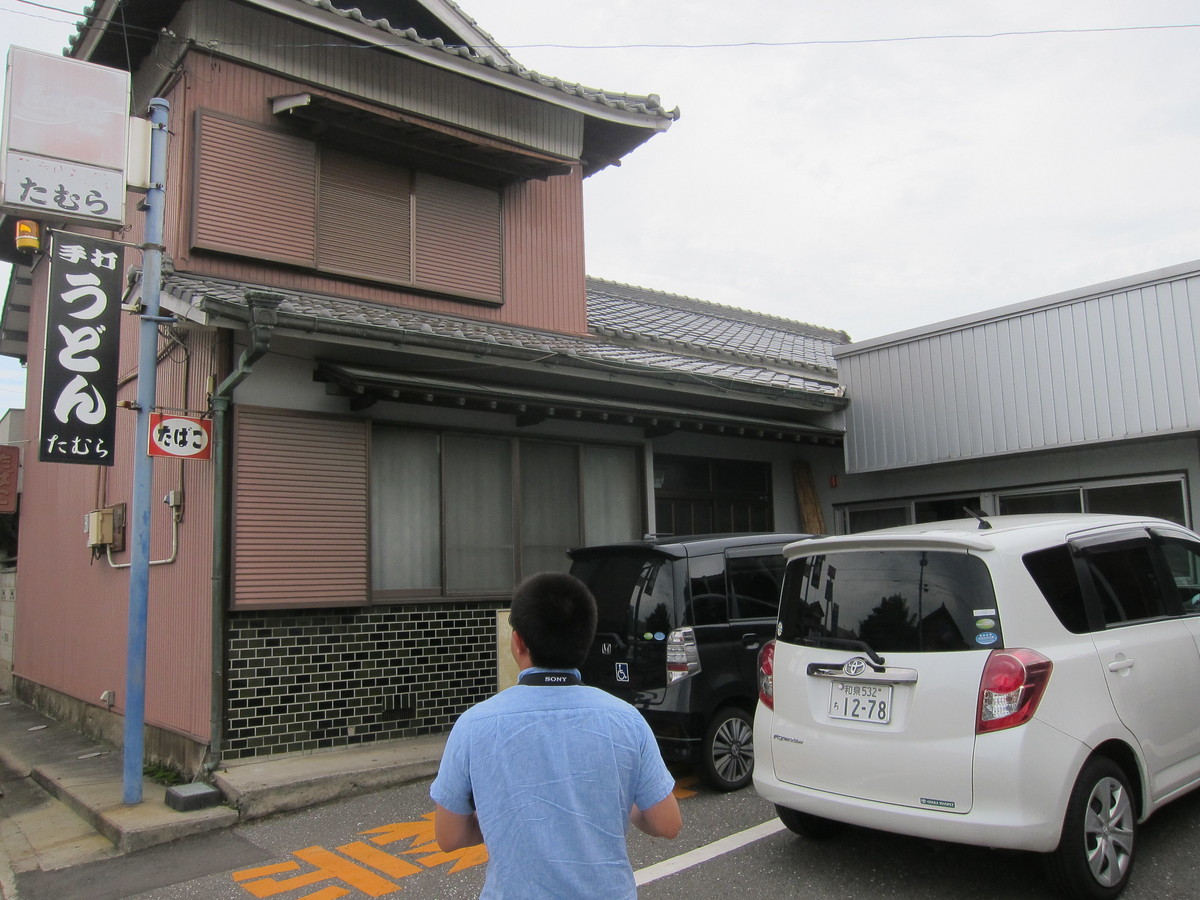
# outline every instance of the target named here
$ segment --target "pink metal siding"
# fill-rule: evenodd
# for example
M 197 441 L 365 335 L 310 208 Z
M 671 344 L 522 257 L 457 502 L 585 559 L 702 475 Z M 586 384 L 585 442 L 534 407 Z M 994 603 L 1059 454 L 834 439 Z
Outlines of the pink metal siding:
M 520 316 L 520 323 L 545 330 L 582 334 L 587 334 L 587 319 L 584 257 L 582 177 L 578 169 L 570 175 L 523 183 L 509 188 L 504 198 L 506 290 L 513 316 Z
M 424 296 L 382 284 L 357 283 L 315 273 L 283 268 L 248 259 L 189 250 L 188 243 L 193 201 L 194 110 L 218 108 L 229 115 L 280 130 L 267 98 L 303 92 L 312 88 L 224 60 L 217 64 L 197 53 L 187 56 L 187 73 L 171 95 L 172 171 L 186 174 L 169 185 L 167 245 L 178 269 L 270 286 L 278 289 L 326 293 L 446 314 L 575 334 L 586 334 L 586 301 L 583 284 L 582 176 L 578 168 L 570 174 L 513 185 L 503 192 L 504 304 L 497 307 Z
M 40 384 L 31 377 L 28 388 L 30 446 L 25 458 L 18 588 L 16 608 L 14 674 L 93 704 L 105 690 L 115 691 L 115 711 L 124 712 L 129 581 L 127 568 L 111 568 L 105 556 L 92 560 L 82 527 L 89 510 L 122 502 L 131 507 L 134 452 L 135 413 L 120 409 L 113 467 L 38 463 L 36 449 Z M 210 723 L 211 622 L 212 462 L 155 459 L 152 497 L 159 500 L 172 490 L 183 490 L 184 504 L 176 562 L 151 567 L 146 686 L 146 722 L 202 741 L 207 739 Z M 213 372 L 214 350 L 211 336 L 190 332 L 179 335 L 183 343 L 160 339 L 158 404 L 168 407 L 204 408 L 207 377 Z M 136 398 L 137 320 L 128 316 L 122 329 L 120 399 Z M 31 327 L 30 372 L 40 371 L 42 342 L 34 337 L 44 330 L 46 264 L 37 269 Z M 152 509 L 151 560 L 167 559 L 171 553 L 171 515 L 167 506 L 156 502 Z M 126 550 L 113 556 L 114 563 L 128 565 L 133 535 L 126 534 Z

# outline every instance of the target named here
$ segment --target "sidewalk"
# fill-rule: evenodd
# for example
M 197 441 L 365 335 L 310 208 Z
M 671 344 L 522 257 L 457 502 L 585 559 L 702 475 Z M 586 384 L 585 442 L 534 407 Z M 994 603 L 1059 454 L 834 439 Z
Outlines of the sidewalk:
M 96 742 L 14 700 L 0 696 L 0 771 L 7 796 L 0 800 L 0 897 L 14 900 L 13 873 L 62 868 L 138 850 L 211 830 L 435 775 L 445 742 L 445 734 L 296 757 L 231 762 L 214 772 L 213 785 L 223 794 L 223 804 L 182 812 L 167 804 L 167 788 L 144 779 L 140 804 L 124 805 L 122 751 Z

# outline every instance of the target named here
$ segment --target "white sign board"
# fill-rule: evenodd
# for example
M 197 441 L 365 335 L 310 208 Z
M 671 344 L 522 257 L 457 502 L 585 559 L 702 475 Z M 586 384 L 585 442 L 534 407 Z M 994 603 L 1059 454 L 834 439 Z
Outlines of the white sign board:
M 130 80 L 129 72 L 13 46 L 9 51 L 0 165 L 3 193 L 0 202 L 6 211 L 37 218 L 119 227 L 124 223 Z

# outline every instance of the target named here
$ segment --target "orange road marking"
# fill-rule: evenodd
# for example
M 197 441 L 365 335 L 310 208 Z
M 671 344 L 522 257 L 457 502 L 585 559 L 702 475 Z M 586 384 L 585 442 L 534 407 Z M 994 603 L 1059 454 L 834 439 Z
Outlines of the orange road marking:
M 417 860 L 423 865 L 430 868 L 453 861 L 454 865 L 449 869 L 449 873 L 453 873 L 486 863 L 488 856 L 485 845 L 480 844 L 448 853 L 440 851 L 435 843 L 404 851 L 408 854 L 429 853 Z
M 422 871 L 421 868 L 362 842 L 353 842 L 337 847 L 337 850 L 358 861 L 374 868 L 394 878 L 403 878 Z
M 300 867 L 291 861 L 266 866 L 237 871 L 231 874 L 235 881 L 241 881 L 260 878 L 288 871 L 294 871 Z
M 434 820 L 435 813 L 431 812 L 423 815 L 422 819 L 418 821 L 393 823 L 377 828 L 359 832 L 362 835 L 376 835 L 371 838 L 372 843 L 379 845 L 386 845 L 410 838 L 416 838 L 421 843 L 429 843 L 434 841 Z
M 677 780 L 672 792 L 677 799 L 685 799 L 695 795 L 699 792 L 691 790 L 691 786 L 696 784 L 699 779 L 695 776 L 687 776 L 689 777 Z
M 288 878 L 271 877 L 300 871 L 301 865 L 288 861 L 234 872 L 231 877 L 255 897 L 266 898 L 324 881 L 338 880 L 371 897 L 379 897 L 400 890 L 400 886 L 363 867 L 368 866 L 395 879 L 401 879 L 428 869 L 452 863 L 448 873 L 455 873 L 486 863 L 489 858 L 484 844 L 447 853 L 440 850 L 435 840 L 434 823 L 435 813 L 429 812 L 416 821 L 394 823 L 360 832 L 376 847 L 358 840 L 336 847 L 347 859 L 319 846 L 313 846 L 294 852 L 293 856 L 313 866 L 315 870 Z M 351 892 L 343 887 L 331 885 L 293 900 L 338 900 Z M 698 780 L 694 775 L 676 781 L 672 792 L 678 800 L 694 796 L 699 792 L 691 788 Z M 422 868 L 391 853 L 375 848 L 407 840 L 413 845 L 401 853 L 414 856 Z
M 399 890 L 399 886 L 370 872 L 355 864 L 348 861 L 321 847 L 315 846 L 296 851 L 293 855 L 340 879 L 355 888 L 373 897 L 381 896 Z

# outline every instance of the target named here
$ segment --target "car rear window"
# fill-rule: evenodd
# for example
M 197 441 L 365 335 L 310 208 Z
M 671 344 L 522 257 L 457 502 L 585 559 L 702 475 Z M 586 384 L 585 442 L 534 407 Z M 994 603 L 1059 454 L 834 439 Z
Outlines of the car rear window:
M 671 559 L 655 554 L 631 551 L 580 556 L 573 562 L 570 572 L 586 584 L 596 598 L 598 610 L 597 632 L 627 635 L 636 640 L 662 641 L 675 626 L 675 602 L 674 567 Z
M 963 553 L 908 550 L 857 551 L 795 558 L 788 564 L 780 613 L 780 640 L 814 646 L 870 649 L 877 652 L 941 652 L 1003 647 L 1002 632 L 990 576 L 983 561 Z

